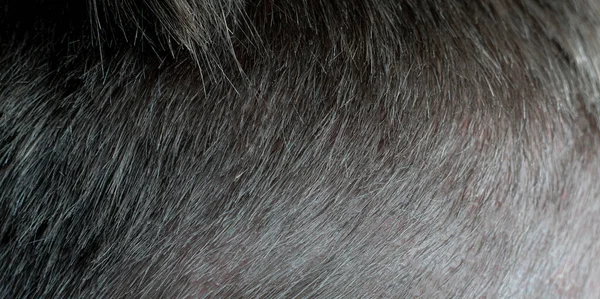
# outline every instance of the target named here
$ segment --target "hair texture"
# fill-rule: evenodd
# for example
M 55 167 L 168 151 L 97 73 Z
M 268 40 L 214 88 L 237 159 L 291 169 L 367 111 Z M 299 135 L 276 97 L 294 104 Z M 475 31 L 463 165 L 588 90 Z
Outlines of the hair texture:
M 472 1 L 416 0 L 0 0 L 0 298 L 597 298 L 600 291 L 600 5 L 597 0 L 516 0 Z

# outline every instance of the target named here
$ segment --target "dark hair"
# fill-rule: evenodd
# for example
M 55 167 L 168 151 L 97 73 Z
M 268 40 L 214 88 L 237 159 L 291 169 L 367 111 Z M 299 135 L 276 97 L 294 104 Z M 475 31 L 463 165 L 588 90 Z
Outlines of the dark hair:
M 202 298 L 206 297 L 431 298 L 580 298 L 600 295 L 600 165 L 599 118 L 600 78 L 600 4 L 594 0 L 551 1 L 547 0 L 450 1 L 338 0 L 146 0 L 30 1 L 0 0 L 0 298 Z

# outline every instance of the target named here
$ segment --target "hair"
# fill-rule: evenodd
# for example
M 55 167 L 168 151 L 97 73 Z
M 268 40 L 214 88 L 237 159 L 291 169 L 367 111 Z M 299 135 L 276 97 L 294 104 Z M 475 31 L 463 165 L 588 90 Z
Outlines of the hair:
M 495 1 L 329 0 L 64 0 L 0 1 L 0 298 L 211 298 L 215 297 L 404 298 L 592 298 L 600 294 L 600 125 L 600 2 L 593 0 L 499 0 Z

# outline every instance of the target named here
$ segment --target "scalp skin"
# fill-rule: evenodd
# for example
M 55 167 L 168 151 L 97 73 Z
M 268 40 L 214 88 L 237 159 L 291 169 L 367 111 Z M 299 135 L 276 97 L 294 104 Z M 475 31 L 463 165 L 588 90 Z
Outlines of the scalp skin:
M 26 1 L 2 0 L 0 14 L 0 298 L 596 298 L 600 292 L 600 132 L 598 127 L 600 90 L 600 5 L 595 0 L 547 1 L 506 0 L 489 2 L 360 0 L 250 1 L 138 0 Z

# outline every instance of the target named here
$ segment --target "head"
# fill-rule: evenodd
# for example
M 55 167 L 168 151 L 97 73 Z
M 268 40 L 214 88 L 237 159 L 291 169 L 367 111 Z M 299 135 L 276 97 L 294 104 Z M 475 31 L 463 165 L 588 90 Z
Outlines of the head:
M 593 1 L 531 1 L 509 0 L 482 2 L 364 0 L 358 1 L 124 0 L 53 1 L 31 0 L 24 9 L 21 1 L 3 0 L 0 23 L 0 214 L 0 297 L 161 298 L 276 297 L 359 298 L 451 297 L 592 298 L 600 292 L 600 196 L 599 88 L 600 84 L 600 5 Z

